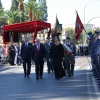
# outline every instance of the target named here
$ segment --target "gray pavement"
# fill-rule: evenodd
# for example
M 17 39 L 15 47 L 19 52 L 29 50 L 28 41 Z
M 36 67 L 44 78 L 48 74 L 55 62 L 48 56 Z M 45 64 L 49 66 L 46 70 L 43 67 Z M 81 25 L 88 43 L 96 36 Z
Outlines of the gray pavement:
M 100 96 L 99 88 L 97 82 L 92 75 L 92 73 L 88 70 L 90 70 L 89 67 L 88 61 L 86 57 L 80 57 L 76 59 L 76 64 L 75 69 L 74 76 L 70 78 L 66 77 L 63 78 L 59 80 L 55 80 L 54 75 L 53 73 L 48 74 L 47 71 L 46 62 L 44 68 L 44 73 L 43 77 L 44 79 L 39 80 L 35 80 L 35 69 L 33 64 L 32 67 L 31 74 L 29 80 L 28 78 L 24 78 L 23 70 L 22 66 L 11 66 L 7 65 L 3 66 L 0 66 L 0 100 L 100 100 L 99 94 Z

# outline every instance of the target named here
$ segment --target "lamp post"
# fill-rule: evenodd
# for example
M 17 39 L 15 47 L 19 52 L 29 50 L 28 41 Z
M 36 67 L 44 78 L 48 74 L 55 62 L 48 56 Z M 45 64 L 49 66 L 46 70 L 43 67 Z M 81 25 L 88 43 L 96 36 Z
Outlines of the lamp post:
M 88 4 L 92 1 L 94 0 L 90 0 L 85 6 L 84 9 L 84 26 L 85 24 L 85 10 Z
M 84 28 L 86 28 L 85 25 L 85 10 L 88 4 L 92 1 L 94 0 L 89 0 L 91 1 L 87 2 L 84 8 Z M 86 43 L 85 31 L 83 34 L 83 43 Z

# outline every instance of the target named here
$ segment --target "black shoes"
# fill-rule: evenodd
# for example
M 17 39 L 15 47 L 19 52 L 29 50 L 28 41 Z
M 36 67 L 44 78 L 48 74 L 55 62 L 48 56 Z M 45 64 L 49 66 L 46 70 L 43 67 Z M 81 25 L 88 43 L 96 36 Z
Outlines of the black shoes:
M 24 75 L 24 78 L 27 78 L 25 77 L 29 78 L 29 75 Z
M 36 77 L 36 80 L 39 80 L 39 77 Z M 43 77 L 40 77 L 40 79 L 43 79 Z
M 27 75 L 27 78 L 29 78 L 29 75 Z
M 24 78 L 26 78 L 26 75 L 24 75 Z
M 40 79 L 43 79 L 43 77 L 40 77 Z
M 39 80 L 38 76 L 37 78 L 36 76 L 36 80 Z
M 68 75 L 68 77 L 71 77 L 71 75 Z

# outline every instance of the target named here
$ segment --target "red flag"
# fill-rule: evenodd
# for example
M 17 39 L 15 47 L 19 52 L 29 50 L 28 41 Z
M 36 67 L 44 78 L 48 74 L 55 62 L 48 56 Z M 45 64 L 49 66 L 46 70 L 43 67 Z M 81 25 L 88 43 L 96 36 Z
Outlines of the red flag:
M 78 40 L 80 36 L 80 33 L 81 35 L 83 28 L 84 30 L 84 27 L 79 17 L 78 13 L 77 12 L 76 23 L 75 28 L 76 40 Z

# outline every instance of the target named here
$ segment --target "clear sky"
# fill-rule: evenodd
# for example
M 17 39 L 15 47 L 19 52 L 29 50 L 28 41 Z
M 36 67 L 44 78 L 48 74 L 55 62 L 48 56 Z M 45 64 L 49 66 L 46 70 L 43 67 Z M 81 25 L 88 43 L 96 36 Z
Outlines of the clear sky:
M 100 0 L 47 0 L 48 12 L 48 23 L 49 21 L 52 25 L 53 24 L 55 23 L 55 19 L 56 15 L 56 13 L 59 21 L 59 22 L 63 24 L 64 25 L 75 24 L 76 16 L 75 10 L 77 10 L 81 20 L 83 23 L 84 25 L 84 7 L 85 9 L 85 24 L 87 24 L 90 19 L 96 17 L 100 17 Z M 7 10 L 8 9 L 10 9 L 11 4 L 11 0 L 1 0 L 2 3 L 4 8 Z M 100 26 L 100 18 L 97 18 L 95 19 L 90 22 L 91 24 L 95 24 L 95 26 Z M 85 8 L 86 3 L 87 5 Z M 23 0 L 26 1 L 28 0 Z

